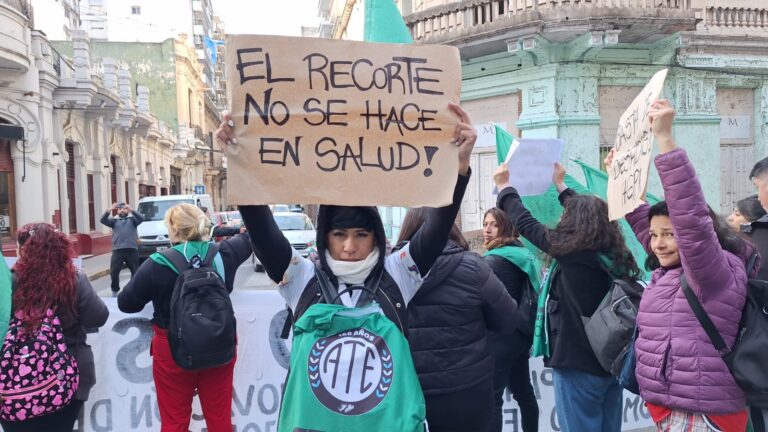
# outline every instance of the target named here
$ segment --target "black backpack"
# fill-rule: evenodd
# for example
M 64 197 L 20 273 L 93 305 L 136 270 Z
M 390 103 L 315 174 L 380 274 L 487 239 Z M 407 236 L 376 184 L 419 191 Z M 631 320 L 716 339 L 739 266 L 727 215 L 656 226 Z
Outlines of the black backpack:
M 768 299 L 768 281 L 755 279 L 748 279 L 746 299 L 735 343 L 732 348 L 728 347 L 712 321 L 691 289 L 684 275 L 681 275 L 681 285 L 685 295 L 694 313 L 707 334 L 710 340 L 725 362 L 738 385 L 746 392 L 748 405 L 764 408 L 768 408 L 768 349 Z M 756 256 L 750 260 L 747 270 L 754 268 Z
M 173 265 L 179 273 L 174 286 L 171 301 L 168 335 L 172 357 L 178 366 L 185 369 L 192 370 L 215 367 L 229 363 L 234 357 L 236 350 L 236 322 L 232 304 L 225 283 L 212 266 L 212 262 L 219 249 L 217 244 L 211 242 L 204 260 L 197 255 L 188 260 L 174 248 L 162 253 Z

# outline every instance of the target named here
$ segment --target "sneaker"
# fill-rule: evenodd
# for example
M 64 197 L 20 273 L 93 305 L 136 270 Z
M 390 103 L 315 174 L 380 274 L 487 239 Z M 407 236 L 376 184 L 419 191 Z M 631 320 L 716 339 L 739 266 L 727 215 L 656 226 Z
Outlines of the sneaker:
M 116 297 L 114 298 L 118 297 L 119 291 L 112 291 L 112 297 Z

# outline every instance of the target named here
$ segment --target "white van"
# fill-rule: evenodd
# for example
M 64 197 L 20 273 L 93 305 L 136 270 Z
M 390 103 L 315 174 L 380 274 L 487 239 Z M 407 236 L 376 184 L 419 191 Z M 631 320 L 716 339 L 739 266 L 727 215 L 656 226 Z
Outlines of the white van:
M 166 211 L 176 205 L 184 203 L 196 205 L 199 207 L 207 208 L 209 215 L 213 212 L 213 203 L 210 195 L 191 195 L 181 195 L 149 196 L 140 199 L 136 211 L 144 217 L 144 222 L 137 226 L 139 238 L 139 256 L 140 260 L 145 259 L 155 252 L 164 250 L 171 246 L 164 220 Z

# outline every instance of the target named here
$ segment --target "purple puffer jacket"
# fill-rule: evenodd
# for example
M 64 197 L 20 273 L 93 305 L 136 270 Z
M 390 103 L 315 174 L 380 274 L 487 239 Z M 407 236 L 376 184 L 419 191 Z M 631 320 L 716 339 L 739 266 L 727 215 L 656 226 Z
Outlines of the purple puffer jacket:
M 717 239 L 701 187 L 693 167 L 682 148 L 655 157 L 683 266 L 674 268 L 660 268 L 654 271 L 641 301 L 637 320 L 639 333 L 635 346 L 636 374 L 642 398 L 647 402 L 669 408 L 699 413 L 714 414 L 734 413 L 745 409 L 745 394 L 737 384 L 692 311 L 681 288 L 680 275 L 684 271 L 689 284 L 728 345 L 733 346 L 745 300 L 747 277 L 745 266 L 746 259 L 727 252 L 721 248 Z M 626 216 L 639 241 L 649 250 L 649 206 L 645 204 Z

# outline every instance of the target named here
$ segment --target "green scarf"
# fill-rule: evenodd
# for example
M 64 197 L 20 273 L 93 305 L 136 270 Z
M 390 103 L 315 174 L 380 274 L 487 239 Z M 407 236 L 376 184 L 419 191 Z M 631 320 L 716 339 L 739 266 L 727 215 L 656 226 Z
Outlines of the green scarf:
M 483 256 L 493 255 L 503 257 L 519 268 L 527 274 L 532 287 L 538 291 L 540 284 L 540 278 L 541 270 L 539 260 L 527 249 L 523 247 L 511 246 L 504 246 L 487 251 Z
M 548 324 L 546 308 L 554 272 L 558 270 L 558 263 L 553 259 L 544 277 L 544 280 L 539 291 L 536 318 L 534 330 L 534 337 L 531 357 L 537 357 L 541 356 L 550 357 L 550 350 L 548 334 Z
M 210 243 L 203 241 L 190 241 L 189 242 L 177 244 L 172 248 L 183 254 L 187 260 L 197 255 L 203 260 L 207 254 Z M 162 253 L 156 252 L 150 256 L 150 259 L 159 264 L 170 268 L 178 274 L 179 272 L 170 261 Z M 219 252 L 217 254 L 213 261 L 213 267 L 224 280 L 225 276 L 223 266 Z
M 0 259 L 0 345 L 3 342 L 9 325 L 12 303 L 12 275 L 4 259 Z

